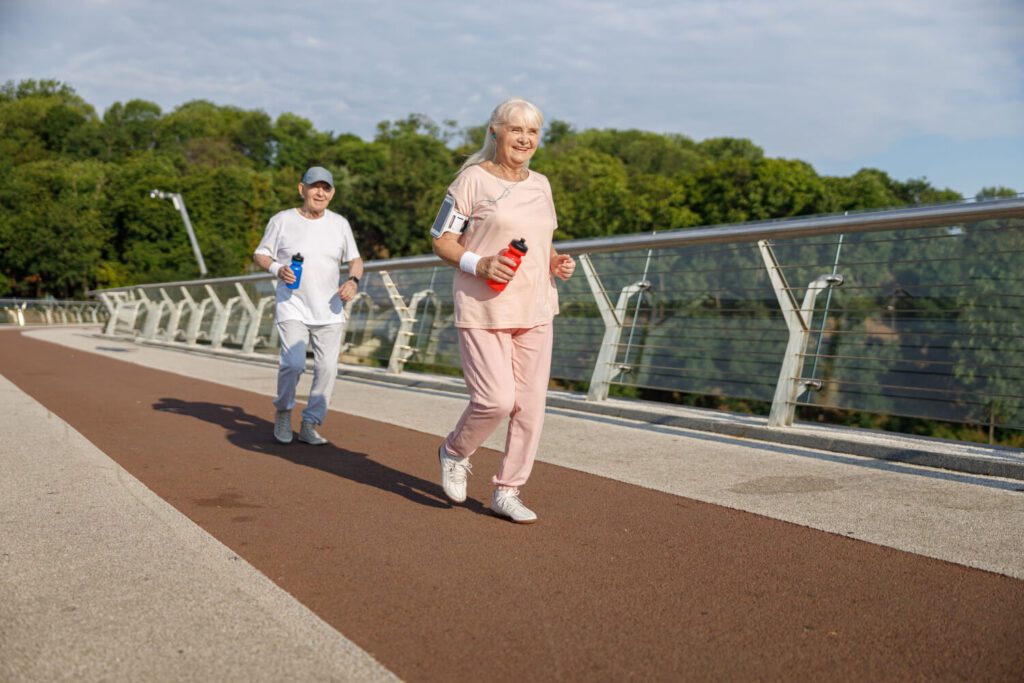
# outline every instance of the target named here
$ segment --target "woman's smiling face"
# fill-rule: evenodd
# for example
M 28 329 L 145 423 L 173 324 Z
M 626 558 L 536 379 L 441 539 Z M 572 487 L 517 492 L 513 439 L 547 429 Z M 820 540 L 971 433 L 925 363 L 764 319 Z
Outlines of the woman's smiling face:
M 534 119 L 520 110 L 514 112 L 506 122 L 497 126 L 494 132 L 496 136 L 496 162 L 518 167 L 527 163 L 536 151 L 539 140 L 539 127 Z

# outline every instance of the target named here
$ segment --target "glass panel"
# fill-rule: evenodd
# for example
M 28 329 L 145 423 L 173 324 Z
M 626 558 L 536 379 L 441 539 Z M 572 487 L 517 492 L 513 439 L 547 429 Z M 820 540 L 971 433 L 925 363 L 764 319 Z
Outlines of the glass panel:
M 623 287 L 646 281 L 651 286 L 629 299 L 623 331 L 617 349 L 616 361 L 625 371 L 614 380 L 617 385 L 707 395 L 771 401 L 788 335 L 759 252 L 753 244 L 663 249 L 629 253 L 596 255 L 591 259 L 613 306 L 619 301 Z M 595 350 L 600 343 L 602 324 L 586 343 Z
M 835 271 L 845 277 L 844 285 L 824 290 L 817 296 L 802 378 L 822 381 L 821 391 L 802 394 L 798 404 L 820 411 L 852 411 L 1024 429 L 1024 281 L 1019 264 L 1024 260 L 1024 219 L 1013 219 L 899 231 L 862 233 L 773 241 L 773 250 L 794 298 L 802 303 L 809 282 Z M 614 388 L 628 395 L 632 390 L 651 389 L 697 397 L 722 397 L 767 404 L 773 397 L 788 337 L 787 327 L 756 243 L 740 243 L 593 254 L 591 261 L 612 307 L 622 302 L 623 328 L 614 349 Z M 431 266 L 390 272 L 398 293 L 415 314 L 406 371 L 461 374 L 451 292 L 453 267 Z M 579 389 L 590 382 L 606 330 L 582 267 L 571 281 L 559 284 L 560 315 L 556 317 L 552 378 Z M 349 319 L 341 355 L 342 362 L 387 367 L 402 324 L 380 272 L 368 272 L 356 301 L 348 305 Z M 228 311 L 224 344 L 239 349 L 252 325 L 256 325 L 255 350 L 276 354 L 272 279 L 245 282 L 244 289 L 258 311 L 256 322 L 239 302 L 235 284 L 217 285 L 213 289 Z M 196 306 L 184 306 L 170 337 L 182 341 L 194 329 L 199 343 L 209 343 L 217 309 L 202 286 L 188 286 Z M 122 307 L 116 333 L 137 333 L 146 326 L 147 310 L 130 301 Z M 45 311 L 38 304 L 25 310 L 26 319 L 45 321 Z M 171 326 L 170 306 L 163 306 L 159 327 Z M 177 304 L 180 290 L 167 292 Z
M 801 397 L 807 405 L 1024 429 L 1024 325 L 1021 321 L 1024 287 L 1019 264 L 1024 253 L 1024 221 L 1008 220 L 921 230 L 846 236 L 841 246 L 838 271 L 846 277 L 846 284 L 834 290 L 823 331 L 819 319 L 809 352 L 804 376 L 824 379 L 823 392 Z M 824 247 L 836 251 L 837 239 Z M 811 272 L 805 267 L 795 269 L 807 274 Z

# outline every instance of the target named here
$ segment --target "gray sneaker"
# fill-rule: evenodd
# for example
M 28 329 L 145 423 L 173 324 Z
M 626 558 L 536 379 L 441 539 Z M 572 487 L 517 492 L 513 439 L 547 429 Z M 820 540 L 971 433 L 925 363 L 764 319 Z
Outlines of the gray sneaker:
M 291 424 L 291 410 L 277 410 L 275 415 L 274 436 L 277 441 L 284 444 L 291 443 L 293 436 Z
M 524 524 L 537 522 L 537 515 L 523 504 L 519 497 L 519 489 L 496 489 L 492 495 L 490 509 L 497 515 L 508 518 L 514 522 Z
M 446 496 L 454 502 L 461 503 L 465 501 L 467 496 L 467 480 L 472 468 L 468 457 L 460 458 L 450 455 L 442 442 L 438 450 L 441 472 L 441 478 L 442 486 Z
M 303 442 L 313 445 L 322 445 L 328 443 L 328 440 L 324 438 L 316 431 L 314 423 L 307 421 L 302 421 L 298 439 Z

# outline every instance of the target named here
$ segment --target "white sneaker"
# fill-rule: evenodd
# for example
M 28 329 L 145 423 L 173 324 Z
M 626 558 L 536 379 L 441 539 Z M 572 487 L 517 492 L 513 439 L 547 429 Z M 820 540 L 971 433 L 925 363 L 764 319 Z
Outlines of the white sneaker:
M 490 508 L 496 514 L 510 519 L 514 522 L 525 524 L 537 522 L 537 515 L 523 504 L 519 497 L 519 489 L 495 489 L 491 499 Z
M 448 454 L 443 442 L 438 450 L 441 472 L 441 478 L 442 486 L 446 496 L 454 502 L 461 503 L 465 501 L 467 496 L 467 480 L 472 468 L 468 457 L 459 458 Z
M 316 431 L 314 422 L 302 421 L 298 439 L 303 442 L 313 445 L 322 445 L 328 443 L 328 440 L 324 438 Z
M 293 436 L 291 424 L 291 410 L 277 410 L 275 415 L 274 436 L 277 441 L 284 444 L 291 443 Z

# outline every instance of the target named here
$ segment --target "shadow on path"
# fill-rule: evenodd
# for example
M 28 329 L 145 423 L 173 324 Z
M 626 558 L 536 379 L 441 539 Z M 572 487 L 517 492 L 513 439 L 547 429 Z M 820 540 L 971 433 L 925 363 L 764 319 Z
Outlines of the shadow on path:
M 354 482 L 397 494 L 417 504 L 435 508 L 452 507 L 439 484 L 425 480 L 375 461 L 366 454 L 347 450 L 330 443 L 315 447 L 295 440 L 290 444 L 280 444 L 273 439 L 273 425 L 270 421 L 250 414 L 240 407 L 199 401 L 188 401 L 175 398 L 164 397 L 152 406 L 155 410 L 189 416 L 220 426 L 227 432 L 227 440 L 235 446 L 249 451 L 281 458 L 296 464 L 314 468 Z M 479 514 L 490 514 L 482 503 L 468 499 L 464 506 Z

